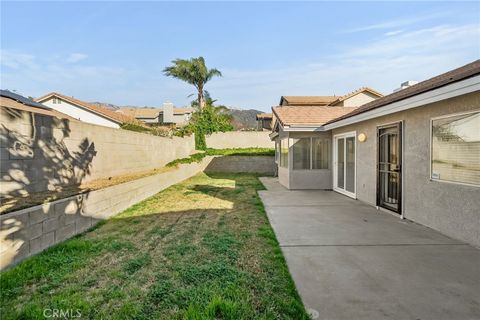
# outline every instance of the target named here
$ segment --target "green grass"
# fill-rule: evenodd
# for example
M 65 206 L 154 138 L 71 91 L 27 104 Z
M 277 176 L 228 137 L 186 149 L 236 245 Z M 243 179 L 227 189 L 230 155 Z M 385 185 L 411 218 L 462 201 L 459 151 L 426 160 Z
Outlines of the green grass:
M 80 310 L 82 318 L 105 319 L 308 319 L 307 315 L 290 276 L 283 256 L 257 193 L 263 187 L 255 176 L 238 174 L 208 175 L 202 173 L 182 183 L 173 186 L 115 216 L 86 233 L 69 240 L 25 261 L 0 275 L 0 303 L 2 319 L 43 319 L 43 309 L 48 308 Z
M 180 164 L 197 163 L 207 156 L 274 156 L 276 151 L 272 148 L 239 148 L 217 149 L 213 149 L 209 148 L 204 152 L 197 153 L 190 156 L 191 157 L 177 159 L 171 162 L 166 165 L 168 167 L 174 167 Z

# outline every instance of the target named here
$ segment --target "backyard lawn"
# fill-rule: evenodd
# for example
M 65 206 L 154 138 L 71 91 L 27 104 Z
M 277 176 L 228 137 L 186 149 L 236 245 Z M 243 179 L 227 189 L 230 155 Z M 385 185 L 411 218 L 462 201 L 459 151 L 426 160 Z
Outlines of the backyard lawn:
M 71 310 L 74 317 L 80 311 L 82 318 L 127 319 L 308 319 L 290 276 L 283 257 L 257 193 L 263 187 L 255 176 L 242 174 L 209 175 L 202 173 L 182 183 L 175 185 L 136 205 L 84 234 L 67 241 L 21 263 L 15 267 L 1 274 L 1 319 L 42 319 L 45 309 Z

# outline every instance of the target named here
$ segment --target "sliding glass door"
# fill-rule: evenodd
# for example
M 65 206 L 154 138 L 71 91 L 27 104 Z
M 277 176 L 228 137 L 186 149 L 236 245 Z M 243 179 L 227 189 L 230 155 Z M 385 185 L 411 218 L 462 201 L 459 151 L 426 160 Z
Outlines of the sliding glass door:
M 356 182 L 356 136 L 355 132 L 352 132 L 334 136 L 334 190 L 349 196 L 355 198 L 356 194 L 355 186 Z

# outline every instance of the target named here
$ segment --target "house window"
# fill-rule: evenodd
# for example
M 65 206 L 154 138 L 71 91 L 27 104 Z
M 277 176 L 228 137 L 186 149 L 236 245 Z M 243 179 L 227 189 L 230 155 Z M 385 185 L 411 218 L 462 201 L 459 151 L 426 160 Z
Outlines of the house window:
M 322 138 L 312 138 L 312 169 L 329 169 L 329 159 L 330 139 Z
M 288 168 L 288 149 L 289 148 L 288 139 L 283 139 L 281 140 L 280 141 L 280 167 Z
M 431 161 L 431 180 L 455 182 L 476 185 L 480 185 L 480 111 L 464 114 L 452 115 L 432 120 Z
M 52 102 L 53 104 L 57 104 L 57 98 L 54 97 Z
M 293 169 L 296 170 L 329 169 L 329 157 L 330 139 L 324 138 L 311 138 L 306 138 L 296 139 L 292 147 L 293 155 Z
M 293 170 L 311 169 L 311 138 L 302 138 L 300 139 L 295 139 L 292 147 L 293 155 Z

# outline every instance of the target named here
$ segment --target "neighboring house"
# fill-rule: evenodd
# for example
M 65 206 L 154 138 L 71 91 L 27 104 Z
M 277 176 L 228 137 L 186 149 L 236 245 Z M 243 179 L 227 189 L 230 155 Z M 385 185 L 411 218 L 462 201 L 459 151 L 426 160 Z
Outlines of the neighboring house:
M 131 117 L 105 108 L 100 106 L 93 105 L 88 103 L 56 92 L 52 92 L 34 100 L 50 108 L 58 111 L 80 121 L 114 128 L 119 128 L 124 123 L 135 121 L 135 119 Z
M 122 108 L 116 111 L 116 112 L 128 115 L 137 119 L 143 122 L 148 125 L 152 125 L 173 124 L 181 126 L 187 124 L 191 117 L 195 109 L 189 107 L 183 108 L 175 108 L 172 103 L 167 102 L 164 103 L 162 108 Z
M 377 91 L 368 87 L 363 87 L 350 93 L 343 96 L 282 96 L 280 100 L 279 106 L 338 106 L 336 107 L 342 106 L 346 107 L 359 106 L 372 101 L 378 98 L 383 97 L 383 95 Z
M 276 143 L 279 182 L 289 189 L 330 189 L 430 227 L 480 247 L 480 59 L 472 63 L 364 104 L 357 108 L 347 107 L 330 107 L 326 105 L 293 107 L 281 106 L 272 108 L 276 120 L 271 137 Z M 291 97 L 282 97 L 281 103 L 292 103 Z M 322 99 L 322 103 L 332 104 L 331 98 Z M 349 103 L 343 99 L 344 105 Z
M 257 126 L 257 130 L 266 130 L 270 131 L 272 128 L 272 117 L 273 117 L 272 113 L 260 113 L 256 115 Z
M 18 110 L 56 117 L 60 119 L 64 119 L 73 120 L 74 118 L 62 113 L 55 110 L 35 101 L 22 96 L 13 92 L 6 90 L 0 90 L 0 106 L 4 108 L 10 108 Z

